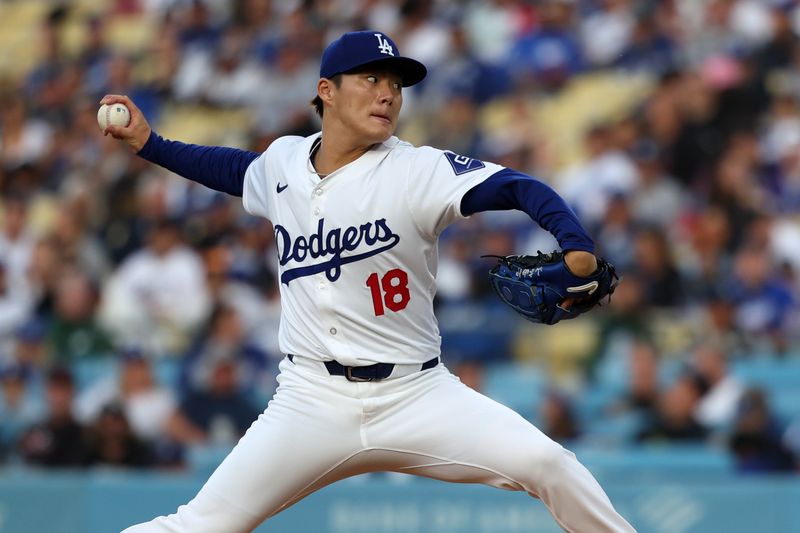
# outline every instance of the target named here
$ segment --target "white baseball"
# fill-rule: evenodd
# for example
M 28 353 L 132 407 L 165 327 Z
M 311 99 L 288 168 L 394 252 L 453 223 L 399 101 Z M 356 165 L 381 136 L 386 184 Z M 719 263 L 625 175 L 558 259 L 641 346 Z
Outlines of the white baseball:
M 130 121 L 130 113 L 127 107 L 121 103 L 110 104 L 103 104 L 98 111 L 97 118 L 100 129 L 104 131 L 108 125 L 127 126 Z

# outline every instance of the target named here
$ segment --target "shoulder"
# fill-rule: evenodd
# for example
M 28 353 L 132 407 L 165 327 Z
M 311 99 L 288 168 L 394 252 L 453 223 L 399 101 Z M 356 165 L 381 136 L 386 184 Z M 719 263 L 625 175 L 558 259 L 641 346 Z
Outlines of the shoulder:
M 412 164 L 427 163 L 433 164 L 442 157 L 444 151 L 428 146 L 416 146 L 407 141 L 401 140 L 395 137 L 391 137 L 390 139 L 383 143 L 384 147 L 389 149 L 392 158 L 398 160 L 405 160 Z
M 314 135 L 307 137 L 292 135 L 283 136 L 276 139 L 267 147 L 265 153 L 271 157 L 278 156 L 282 157 L 287 156 L 302 148 L 304 146 L 310 146 L 313 140 L 317 138 L 319 134 L 314 134 Z

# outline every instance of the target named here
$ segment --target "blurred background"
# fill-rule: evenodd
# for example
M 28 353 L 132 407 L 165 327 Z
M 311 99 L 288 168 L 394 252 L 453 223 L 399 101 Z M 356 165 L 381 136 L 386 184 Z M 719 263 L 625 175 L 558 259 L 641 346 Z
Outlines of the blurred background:
M 212 192 L 145 162 L 97 130 L 98 100 L 106 93 L 129 94 L 161 135 L 181 141 L 264 150 L 278 135 L 310 135 L 320 127 L 310 108 L 322 48 L 344 31 L 369 28 L 388 32 L 404 52 L 429 66 L 427 81 L 407 90 L 399 137 L 524 170 L 550 184 L 568 200 L 596 239 L 598 253 L 615 263 L 625 278 L 609 305 L 579 319 L 547 328 L 522 321 L 491 293 L 482 254 L 532 253 L 556 248 L 554 240 L 520 212 L 484 213 L 452 227 L 442 237 L 437 307 L 445 362 L 464 382 L 514 409 L 571 450 L 595 473 L 623 514 L 642 532 L 800 531 L 800 78 L 800 2 L 790 0 L 75 0 L 0 0 L 0 532 L 107 532 L 174 510 L 190 498 L 270 399 L 275 387 L 279 309 L 274 238 L 269 222 L 245 215 L 239 199 Z M 258 530 L 294 532 L 489 532 L 558 531 L 540 502 L 482 487 L 448 485 L 396 475 L 375 474 L 344 481 L 307 499 Z

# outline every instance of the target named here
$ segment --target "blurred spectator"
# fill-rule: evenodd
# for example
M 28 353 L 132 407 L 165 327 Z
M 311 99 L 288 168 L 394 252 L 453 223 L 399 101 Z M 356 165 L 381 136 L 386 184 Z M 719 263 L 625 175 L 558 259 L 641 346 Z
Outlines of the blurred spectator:
M 469 298 L 472 291 L 472 277 L 467 263 L 472 253 L 467 237 L 455 234 L 441 244 L 438 268 L 437 293 L 433 304 L 437 306 L 444 302 L 458 302 Z
M 107 94 L 126 94 L 132 99 L 149 120 L 157 120 L 160 112 L 160 99 L 155 89 L 147 84 L 139 81 L 134 75 L 135 62 L 133 58 L 118 52 L 108 56 L 105 61 L 104 68 L 105 77 L 97 92 L 88 94 L 98 99 Z
M 597 9 L 583 18 L 580 29 L 583 52 L 588 62 L 597 66 L 606 66 L 611 64 L 619 57 L 630 41 L 634 26 L 635 18 L 628 0 L 599 0 Z
M 2 206 L 2 231 L 0 231 L 0 263 L 4 264 L 5 268 L 6 284 L 15 291 L 25 292 L 29 290 L 28 271 L 34 251 L 35 242 L 28 225 L 28 199 L 19 195 L 4 192 Z
M 153 442 L 162 438 L 164 428 L 176 405 L 175 395 L 172 390 L 157 382 L 152 363 L 135 349 L 129 349 L 120 354 L 119 369 L 117 374 L 99 379 L 81 393 L 76 404 L 77 418 L 87 425 L 96 423 L 107 406 L 118 406 L 123 412 L 125 423 L 138 439 Z
M 270 269 L 271 265 L 268 259 L 273 250 L 274 234 L 271 224 L 266 220 L 250 216 L 242 216 L 236 223 L 234 230 L 235 236 L 223 249 L 228 251 L 230 255 L 229 264 L 225 267 L 233 278 L 244 281 L 257 281 L 264 270 Z M 270 271 L 274 278 L 275 270 Z
M 637 141 L 631 152 L 631 157 L 636 167 L 639 178 L 639 186 L 632 192 L 631 205 L 634 219 L 640 223 L 657 226 L 668 232 L 686 206 L 688 196 L 673 177 L 665 173 L 657 143 L 651 139 Z
M 84 23 L 84 43 L 76 61 L 83 71 L 83 88 L 86 93 L 93 95 L 102 95 L 106 79 L 106 63 L 112 55 L 112 51 L 107 41 L 106 28 L 106 22 L 103 16 L 89 16 Z
M 98 298 L 98 287 L 82 273 L 70 270 L 62 275 L 56 286 L 54 312 L 49 328 L 49 339 L 56 361 L 66 362 L 88 357 L 106 356 L 110 353 L 112 346 L 109 338 L 96 322 L 95 314 Z
M 517 84 L 523 87 L 535 87 L 550 91 L 559 90 L 571 76 L 582 70 L 584 61 L 576 33 L 572 24 L 575 8 L 573 0 L 542 0 L 539 9 L 539 27 L 517 39 L 509 55 L 509 66 Z
M 72 265 L 91 280 L 97 282 L 106 278 L 109 272 L 110 267 L 106 251 L 89 231 L 88 223 L 85 219 L 87 215 L 81 215 L 79 206 L 64 202 L 58 209 L 51 233 L 66 263 Z
M 19 441 L 19 454 L 29 463 L 49 467 L 78 467 L 86 465 L 88 458 L 88 450 L 84 428 L 75 419 L 73 413 L 74 385 L 73 378 L 70 372 L 63 368 L 54 368 L 48 375 L 46 385 L 47 414 L 44 420 L 26 430 Z
M 260 413 L 251 403 L 242 391 L 240 374 L 242 369 L 233 359 L 218 359 L 211 363 L 210 373 L 205 387 L 192 390 L 183 400 L 169 423 L 169 434 L 176 440 L 184 444 L 200 444 L 233 445 L 245 432 Z
M 52 362 L 52 354 L 46 341 L 47 331 L 47 326 L 45 322 L 36 318 L 27 321 L 16 330 L 14 349 L 12 353 L 12 359 L 17 363 L 24 367 L 29 368 L 37 372 L 42 371 Z
M 626 348 L 636 341 L 641 340 L 646 340 L 651 337 L 650 325 L 642 299 L 643 291 L 642 283 L 635 273 L 631 274 L 624 273 L 625 281 L 618 286 L 612 298 L 609 306 L 598 319 L 598 333 L 596 343 L 591 353 L 585 360 L 587 377 L 592 381 L 598 377 L 598 368 L 603 364 L 605 360 L 625 353 Z
M 541 430 L 552 439 L 560 443 L 565 444 L 573 441 L 580 437 L 581 433 L 576 415 L 572 404 L 567 396 L 554 390 L 550 390 L 546 395 L 540 407 L 540 417 L 542 421 Z
M 4 462 L 14 451 L 18 441 L 24 430 L 43 418 L 43 407 L 40 396 L 41 390 L 37 389 L 33 381 L 36 379 L 32 372 L 21 365 L 12 363 L 0 368 L 0 463 Z
M 14 334 L 21 325 L 29 318 L 30 307 L 27 295 L 21 291 L 19 286 L 10 285 L 4 263 L 0 260 L 0 365 L 6 362 L 12 352 L 14 341 Z
M 652 344 L 645 342 L 635 342 L 629 351 L 628 358 L 628 369 L 626 389 L 622 397 L 610 406 L 610 413 L 615 414 L 622 414 L 631 413 L 649 419 L 655 416 L 660 395 L 659 372 L 659 361 L 658 352 Z
M 54 86 L 58 85 L 61 75 L 68 65 L 64 53 L 65 48 L 61 39 L 63 24 L 68 15 L 69 7 L 64 4 L 55 5 L 46 13 L 39 28 L 39 36 L 36 41 L 41 53 L 32 69 L 26 73 L 24 84 L 24 92 L 38 108 L 47 106 L 48 92 L 53 92 Z
M 279 45 L 274 65 L 264 75 L 270 81 L 257 88 L 254 127 L 258 133 L 264 135 L 287 131 L 296 132 L 296 134 L 307 135 L 317 131 L 308 102 L 314 95 L 312 90 L 319 78 L 318 62 L 310 60 L 308 42 L 286 40 Z
M 467 3 L 464 9 L 464 18 L 463 25 L 471 47 L 475 50 L 477 56 L 482 60 L 496 64 L 503 60 L 510 52 L 517 37 L 532 30 L 536 20 L 536 16 L 531 5 L 519 0 L 491 0 L 483 2 L 473 2 Z
M 180 11 L 180 23 L 179 39 L 182 47 L 189 52 L 205 52 L 215 50 L 220 36 L 220 29 L 213 19 L 213 14 L 206 0 L 191 0 L 186 8 Z
M 250 49 L 248 55 L 260 61 L 269 62 L 274 60 L 279 37 L 278 19 L 274 13 L 273 0 L 239 0 L 234 3 L 233 23 L 238 33 L 245 38 L 245 42 Z
M 233 311 L 242 325 L 237 330 L 240 337 L 235 343 L 246 345 L 254 362 L 268 358 L 272 361 L 256 365 L 259 369 L 253 376 L 251 385 L 262 380 L 266 367 L 274 367 L 271 371 L 277 371 L 277 364 L 284 356 L 278 345 L 278 331 L 280 319 L 279 292 L 274 274 L 263 265 L 264 259 L 255 254 L 263 253 L 264 236 L 271 237 L 272 232 L 266 233 L 257 230 L 264 227 L 260 222 L 244 231 L 245 246 L 219 246 L 208 249 L 204 255 L 209 289 L 215 304 Z M 189 352 L 195 354 L 207 340 L 209 333 L 208 328 L 202 328 Z M 214 324 L 216 311 L 212 311 L 208 324 Z M 262 382 L 259 387 L 267 384 Z
M 44 320 L 48 320 L 52 317 L 54 310 L 56 287 L 64 266 L 58 243 L 53 236 L 47 236 L 40 239 L 35 243 L 27 273 L 27 278 L 31 291 L 35 315 Z
M 400 24 L 396 31 L 398 38 L 398 45 L 405 54 L 420 61 L 429 68 L 436 68 L 443 63 L 450 52 L 451 47 L 450 34 L 447 27 L 433 14 L 433 3 L 429 0 L 403 0 L 399 11 L 400 19 Z
M 635 2 L 633 7 L 634 15 L 634 24 L 630 33 L 630 37 L 618 56 L 612 58 L 613 64 L 628 71 L 650 73 L 656 76 L 664 74 L 675 69 L 679 60 L 679 50 L 674 40 L 661 21 L 659 15 L 663 16 L 663 10 L 670 9 L 663 4 L 672 4 L 672 2 L 667 3 L 647 2 Z
M 674 92 L 668 95 L 673 98 L 672 109 L 664 111 L 677 114 L 674 118 L 658 117 L 667 120 L 676 120 L 674 138 L 670 139 L 667 170 L 686 186 L 694 190 L 707 189 L 706 183 L 715 163 L 724 149 L 725 135 L 714 122 L 717 104 L 717 96 L 696 72 L 688 71 L 677 75 L 671 88 Z
M 772 413 L 764 392 L 759 389 L 750 389 L 744 393 L 741 399 L 729 443 L 730 448 L 734 455 L 738 470 L 745 473 L 790 471 L 794 469 L 794 461 L 792 456 L 781 440 L 782 429 Z
M 717 166 L 710 194 L 711 202 L 725 211 L 731 227 L 731 236 L 733 244 L 740 245 L 744 241 L 746 229 L 753 221 L 757 219 L 765 200 L 764 193 L 759 187 L 754 169 L 748 155 L 731 150 L 722 157 Z
M 105 287 L 100 314 L 102 322 L 112 333 L 117 343 L 121 345 L 136 345 L 153 355 L 163 357 L 177 354 L 187 346 L 191 335 L 207 315 L 209 303 L 208 291 L 202 261 L 194 250 L 182 244 L 177 221 L 172 220 L 161 220 L 149 230 L 147 247 L 131 255 L 114 274 Z
M 736 324 L 742 331 L 755 338 L 756 343 L 766 344 L 763 348 L 774 350 L 781 354 L 786 349 L 787 335 L 787 318 L 795 303 L 791 293 L 779 278 L 766 251 L 750 248 L 745 248 L 737 252 L 735 260 L 735 274 L 727 288 L 731 293 L 736 306 L 735 318 Z
M 759 79 L 766 81 L 771 73 L 782 68 L 791 67 L 800 39 L 792 26 L 792 11 L 795 7 L 791 1 L 778 0 L 771 3 L 770 11 L 771 23 L 769 38 L 753 55 L 753 63 L 757 70 Z
M 253 285 L 249 286 L 244 284 L 231 284 L 222 299 L 226 304 L 236 309 L 242 321 L 244 328 L 244 333 L 254 353 L 264 354 L 269 360 L 266 367 L 262 367 L 258 374 L 261 387 L 265 385 L 263 381 L 267 371 L 271 371 L 273 377 L 277 375 L 277 366 L 284 356 L 280 349 L 278 336 L 280 323 L 280 293 L 276 277 L 269 270 L 263 269 L 257 276 Z M 270 389 L 275 388 L 273 383 Z
M 558 179 L 561 184 L 562 193 L 587 227 L 595 227 L 605 217 L 610 201 L 620 195 L 628 196 L 637 186 L 639 178 L 636 169 L 628 155 L 618 149 L 614 144 L 610 127 L 605 124 L 596 124 L 587 131 L 584 140 L 587 157 L 585 162 L 563 173 Z
M 94 465 L 121 467 L 133 467 L 140 468 L 152 465 L 154 460 L 150 447 L 133 433 L 124 412 L 120 405 L 110 404 L 103 408 L 98 419 L 93 425 L 88 435 L 89 456 L 89 462 Z
M 699 423 L 695 417 L 695 413 L 700 399 L 706 391 L 708 387 L 703 378 L 698 374 L 687 372 L 678 377 L 659 399 L 657 410 L 654 417 L 647 421 L 637 436 L 638 442 L 694 442 L 701 443 L 707 436 L 707 429 Z
M 676 307 L 685 301 L 685 293 L 683 280 L 675 265 L 666 235 L 660 228 L 643 228 L 636 233 L 633 244 L 635 260 L 634 268 L 639 274 L 643 284 L 644 294 L 643 298 L 646 304 L 655 308 Z
M 476 121 L 477 109 L 475 105 L 467 94 L 450 93 L 447 99 L 437 111 L 433 122 L 427 133 L 425 144 L 438 147 L 447 146 L 452 146 L 454 151 L 476 158 L 480 152 L 482 138 L 480 129 Z
M 470 46 L 463 28 L 457 24 L 450 27 L 450 37 L 452 49 L 440 68 L 433 70 L 424 85 L 425 105 L 426 109 L 435 110 L 447 103 L 451 96 L 463 97 L 478 105 L 483 105 L 495 98 L 507 93 L 511 90 L 511 83 L 507 72 L 498 66 L 483 61 L 477 57 Z
M 623 272 L 630 270 L 634 265 L 635 256 L 634 243 L 634 237 L 636 233 L 636 225 L 632 215 L 630 198 L 622 193 L 615 193 L 608 198 L 603 218 L 598 225 L 595 239 L 598 250 L 602 250 L 602 255 L 614 264 L 616 268 Z
M 17 95 L 6 98 L 0 109 L 0 163 L 4 169 L 14 169 L 26 165 L 33 165 L 39 163 L 49 148 L 52 136 L 52 127 L 46 122 L 31 116 L 22 97 Z
M 700 343 L 718 346 L 721 351 L 731 357 L 742 357 L 751 353 L 753 349 L 753 340 L 736 324 L 736 305 L 734 301 L 734 297 L 723 284 L 718 283 L 714 286 L 708 287 L 701 297 L 698 316 L 693 317 L 692 324 L 693 339 Z
M 695 348 L 692 353 L 693 367 L 709 385 L 708 390 L 699 401 L 696 411 L 696 418 L 705 427 L 713 429 L 727 429 L 732 422 L 745 387 L 735 376 L 731 375 L 728 369 L 726 355 L 723 351 L 712 344 L 704 344 Z
M 220 303 L 213 310 L 207 326 L 197 338 L 181 361 L 181 384 L 184 391 L 208 389 L 219 361 L 231 360 L 236 368 L 237 378 L 237 387 L 248 392 L 262 391 L 271 387 L 273 378 L 271 366 L 266 354 L 254 345 L 246 333 L 242 319 L 236 308 Z
M 683 261 L 682 267 L 685 272 L 687 283 L 691 289 L 689 293 L 699 296 L 709 296 L 709 288 L 721 287 L 721 282 L 729 277 L 731 273 L 731 258 L 729 252 L 731 245 L 731 224 L 724 212 L 718 207 L 710 207 L 693 216 L 687 217 L 686 237 L 682 243 Z M 726 292 L 718 292 L 719 296 L 724 296 Z
M 479 392 L 483 391 L 483 384 L 485 376 L 485 367 L 478 359 L 462 359 L 454 367 L 453 372 L 459 379 L 463 383 L 467 386 Z
M 224 138 L 260 152 L 279 134 L 311 134 L 319 125 L 308 109 L 323 44 L 343 31 L 373 27 L 390 32 L 406 54 L 425 60 L 430 72 L 425 84 L 404 93 L 403 127 L 414 144 L 437 144 L 552 180 L 589 227 L 599 253 L 613 260 L 624 278 L 609 306 L 581 320 L 589 341 L 587 402 L 622 396 L 580 439 L 590 443 L 592 430 L 628 432 L 640 414 L 653 417 L 653 438 L 665 440 L 702 434 L 702 426 L 730 438 L 731 405 L 742 391 L 725 366 L 730 359 L 758 356 L 779 368 L 800 350 L 800 251 L 800 105 L 800 8 L 796 0 L 550 0 L 428 1 L 119 0 L 91 14 L 66 2 L 45 8 L 38 28 L 18 28 L 28 44 L 24 54 L 11 54 L 0 87 L 0 370 L 0 447 L 18 446 L 14 438 L 45 403 L 45 387 L 54 405 L 65 396 L 65 385 L 44 386 L 45 369 L 55 360 L 70 362 L 83 400 L 93 396 L 91 423 L 110 405 L 96 431 L 96 460 L 108 464 L 175 464 L 180 452 L 164 433 L 163 420 L 172 416 L 178 393 L 203 394 L 198 412 L 209 413 L 218 401 L 208 390 L 219 368 L 232 364 L 237 393 L 261 408 L 273 392 L 277 362 L 280 295 L 273 227 L 241 213 L 240 202 L 170 176 L 98 133 L 95 116 L 97 96 L 109 92 L 130 94 L 158 130 L 171 136 L 189 127 L 193 143 L 213 144 Z M 522 331 L 519 320 L 498 320 L 480 254 L 546 251 L 557 244 L 520 212 L 479 214 L 440 240 L 437 309 L 445 355 L 468 384 L 479 389 L 482 369 L 464 356 L 507 357 Z M 745 469 L 774 468 L 778 427 L 764 431 L 763 416 L 743 415 L 737 432 Z M 125 360 L 119 374 L 103 375 L 110 340 L 120 345 L 141 344 L 147 357 L 187 354 L 185 362 Z M 711 388 L 696 401 L 685 376 L 660 395 L 658 378 L 686 355 Z M 47 419 L 26 441 L 33 455 L 64 457 L 70 450 L 44 446 L 52 433 L 60 439 L 72 428 Z M 239 435 L 249 421 L 203 428 L 202 415 L 184 435 Z M 130 19 L 132 31 L 120 33 L 111 15 Z M 178 104 L 180 121 L 157 111 Z M 546 341 L 560 343 L 570 334 L 553 330 Z M 102 296 L 99 314 L 95 312 L 95 290 Z M 95 319 L 109 328 L 105 339 Z
M 709 56 L 724 53 L 737 52 L 740 46 L 740 42 L 729 26 L 733 9 L 736 3 L 729 0 L 711 0 L 707 2 L 694 3 L 692 12 L 688 13 L 684 20 L 691 25 L 691 33 L 685 44 L 685 52 L 690 63 L 695 65 L 700 63 Z
M 266 84 L 263 69 L 251 58 L 246 55 L 247 40 L 235 27 L 231 27 L 222 34 L 219 46 L 213 53 L 200 53 L 189 55 L 189 60 L 182 63 L 177 73 L 175 91 L 178 98 L 227 107 L 239 105 L 252 105 Z

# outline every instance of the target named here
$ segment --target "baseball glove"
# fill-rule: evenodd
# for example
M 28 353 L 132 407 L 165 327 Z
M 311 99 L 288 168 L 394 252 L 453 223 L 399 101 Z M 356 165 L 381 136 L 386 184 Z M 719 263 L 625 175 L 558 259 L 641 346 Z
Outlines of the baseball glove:
M 540 252 L 536 255 L 484 256 L 498 258 L 498 263 L 490 269 L 489 273 L 491 285 L 502 301 L 528 320 L 535 323 L 554 324 L 562 320 L 574 318 L 590 310 L 601 303 L 606 296 L 610 297 L 620 280 L 613 265 L 601 258 L 597 258 L 598 268 L 591 276 L 580 277 L 571 273 L 564 260 L 564 254 L 560 250 L 547 254 Z M 562 307 L 563 301 L 570 299 L 570 305 Z

